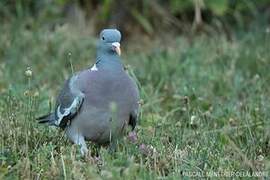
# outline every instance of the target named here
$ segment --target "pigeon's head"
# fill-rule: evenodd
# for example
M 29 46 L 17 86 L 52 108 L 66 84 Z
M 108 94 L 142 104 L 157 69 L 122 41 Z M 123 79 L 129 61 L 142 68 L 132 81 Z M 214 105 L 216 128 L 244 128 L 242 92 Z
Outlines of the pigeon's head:
M 120 57 L 121 53 L 120 44 L 121 36 L 121 32 L 116 29 L 105 29 L 101 31 L 100 36 L 99 44 L 98 49 L 100 51 L 103 53 L 108 54 L 115 54 L 115 53 L 119 55 Z

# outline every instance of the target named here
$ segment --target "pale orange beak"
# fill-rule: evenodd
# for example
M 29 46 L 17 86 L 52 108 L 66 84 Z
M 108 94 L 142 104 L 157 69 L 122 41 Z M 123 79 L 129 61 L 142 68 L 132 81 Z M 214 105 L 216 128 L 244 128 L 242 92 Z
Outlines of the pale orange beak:
M 112 42 L 113 49 L 120 57 L 121 54 L 120 43 L 118 42 L 114 42 L 113 44 Z

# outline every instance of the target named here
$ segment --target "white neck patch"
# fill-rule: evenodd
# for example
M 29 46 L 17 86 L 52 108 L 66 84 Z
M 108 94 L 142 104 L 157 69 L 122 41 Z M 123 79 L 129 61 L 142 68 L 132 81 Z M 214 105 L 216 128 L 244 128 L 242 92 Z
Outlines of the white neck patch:
M 96 64 L 94 64 L 91 68 L 90 70 L 93 71 L 98 71 L 98 67 L 97 69 Z

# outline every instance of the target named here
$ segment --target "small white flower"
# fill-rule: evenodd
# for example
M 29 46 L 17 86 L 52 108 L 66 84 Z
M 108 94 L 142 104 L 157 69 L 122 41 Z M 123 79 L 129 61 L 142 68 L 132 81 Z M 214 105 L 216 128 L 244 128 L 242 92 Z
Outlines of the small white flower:
M 31 77 L 32 75 L 32 71 L 29 66 L 25 72 L 25 74 L 27 77 Z
M 197 123 L 195 122 L 197 117 L 194 115 L 192 115 L 190 119 L 190 123 L 191 125 L 195 125 Z
M 258 157 L 258 161 L 263 161 L 264 160 L 264 156 L 263 155 L 259 155 Z
M 37 91 L 35 91 L 33 95 L 34 97 L 38 97 L 39 96 L 39 92 Z
M 28 90 L 27 89 L 24 93 L 24 96 L 29 96 L 30 95 L 30 91 Z
M 270 32 L 270 27 L 267 27 L 269 28 L 265 28 L 267 29 L 265 30 L 268 35 Z

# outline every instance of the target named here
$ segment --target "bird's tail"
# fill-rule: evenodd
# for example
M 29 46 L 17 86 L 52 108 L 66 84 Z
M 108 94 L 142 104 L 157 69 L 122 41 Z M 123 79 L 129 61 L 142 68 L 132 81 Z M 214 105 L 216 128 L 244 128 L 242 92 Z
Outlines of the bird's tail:
M 39 123 L 43 124 L 46 123 L 51 126 L 55 126 L 55 113 L 50 113 L 50 114 L 42 116 L 37 118 L 36 120 L 38 120 L 38 124 Z

